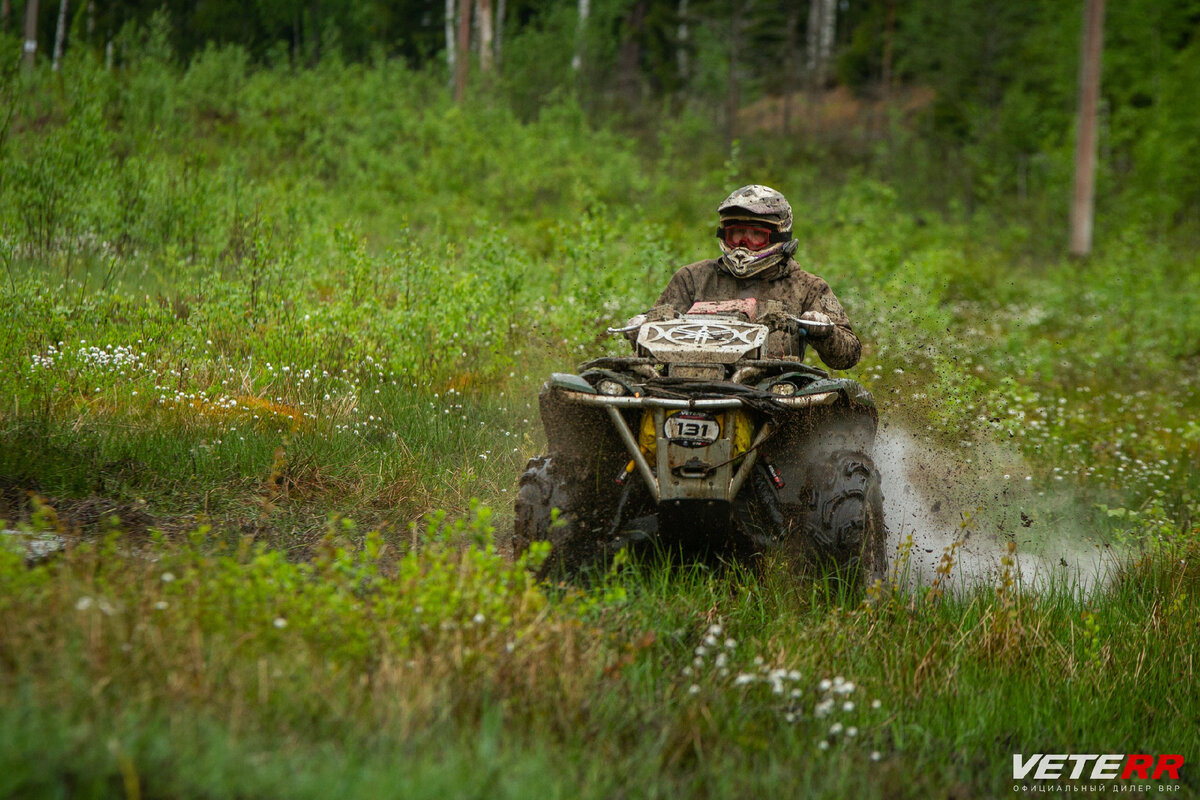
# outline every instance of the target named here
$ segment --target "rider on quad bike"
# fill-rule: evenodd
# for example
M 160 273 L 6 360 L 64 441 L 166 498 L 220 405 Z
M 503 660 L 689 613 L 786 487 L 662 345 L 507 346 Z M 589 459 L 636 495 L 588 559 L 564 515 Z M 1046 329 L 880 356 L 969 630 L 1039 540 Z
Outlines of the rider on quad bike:
M 799 243 L 792 237 L 793 210 L 781 192 L 756 184 L 737 189 L 718 206 L 720 224 L 716 233 L 723 255 L 682 267 L 672 278 L 647 317 L 662 316 L 665 306 L 681 314 L 689 312 L 695 302 L 756 298 L 760 308 L 773 302 L 783 303 L 783 312 L 834 327 L 812 326 L 804 340 L 783 330 L 773 331 L 768 340 L 768 354 L 775 356 L 802 356 L 805 341 L 814 348 L 826 366 L 843 371 L 857 364 L 861 354 L 861 343 L 852 330 L 848 317 L 825 280 L 804 270 L 792 257 Z
M 878 418 L 872 396 L 856 383 L 802 363 L 807 343 L 834 369 L 848 369 L 858 361 L 862 346 L 826 281 L 801 269 L 793 258 L 792 209 L 781 193 L 758 184 L 737 190 L 719 205 L 721 258 L 687 265 L 675 274 L 652 310 L 609 332 L 628 334 L 634 342 L 635 356 L 598 358 L 581 365 L 579 374 L 554 373 L 539 397 L 550 454 L 531 459 L 520 481 L 511 545 L 515 555 L 546 539 L 554 546 L 547 568 L 573 574 L 624 548 L 679 552 L 701 558 L 756 558 L 775 552 L 795 566 L 831 568 L 838 577 L 866 584 L 883 576 L 887 561 L 879 475 L 870 457 Z

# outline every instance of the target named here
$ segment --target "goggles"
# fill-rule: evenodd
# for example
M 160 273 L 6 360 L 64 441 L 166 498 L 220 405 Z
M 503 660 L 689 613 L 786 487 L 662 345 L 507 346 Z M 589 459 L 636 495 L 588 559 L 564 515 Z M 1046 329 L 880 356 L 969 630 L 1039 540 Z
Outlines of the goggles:
M 760 250 L 766 247 L 773 241 L 779 241 L 784 238 L 769 228 L 741 223 L 730 223 L 718 229 L 718 235 L 729 248 L 743 247 L 752 251 Z

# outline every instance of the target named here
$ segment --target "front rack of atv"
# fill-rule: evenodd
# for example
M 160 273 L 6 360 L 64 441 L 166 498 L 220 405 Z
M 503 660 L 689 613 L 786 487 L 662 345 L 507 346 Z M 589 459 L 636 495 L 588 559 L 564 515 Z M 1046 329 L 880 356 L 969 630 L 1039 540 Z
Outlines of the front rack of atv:
M 710 398 L 669 398 L 649 396 L 616 396 L 600 394 L 578 376 L 555 373 L 550 384 L 566 402 L 604 408 L 656 504 L 662 499 L 660 484 L 626 419 L 621 413 L 622 409 L 650 409 L 654 411 L 656 426 L 661 427 L 665 411 L 680 410 L 731 411 L 751 405 L 740 397 Z M 726 496 L 732 498 L 736 496 L 756 465 L 760 446 L 774 433 L 774 427 L 769 420 L 762 425 L 747 451 L 742 455 L 741 463 L 731 477 Z M 825 391 L 808 394 L 771 397 L 770 401 L 788 409 L 808 408 L 829 405 L 837 401 L 840 395 L 839 391 Z

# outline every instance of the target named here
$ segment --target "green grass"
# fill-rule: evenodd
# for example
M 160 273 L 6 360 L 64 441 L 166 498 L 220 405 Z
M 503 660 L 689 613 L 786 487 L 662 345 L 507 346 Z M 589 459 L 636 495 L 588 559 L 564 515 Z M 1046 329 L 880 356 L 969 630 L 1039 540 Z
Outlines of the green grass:
M 1199 743 L 1193 720 L 1199 698 L 1190 644 L 1197 634 L 1196 542 L 1129 565 L 1107 594 L 1082 600 L 1068 591 L 1033 594 L 982 588 L 943 598 L 886 587 L 870 606 L 829 597 L 820 584 L 795 584 L 771 569 L 762 574 L 638 565 L 583 593 L 539 587 L 524 569 L 467 540 L 488 534 L 485 518 L 433 537 L 423 553 L 389 554 L 373 536 L 357 551 L 352 529 L 331 530 L 313 560 L 295 564 L 249 543 L 215 554 L 202 533 L 180 543 L 155 542 L 156 561 L 123 553 L 126 543 L 115 534 L 98 547 L 83 542 L 52 563 L 27 569 L 8 556 L 3 571 L 6 701 L 0 726 L 37 733 L 12 739 L 3 754 L 8 794 L 23 796 L 68 790 L 100 796 L 137 782 L 145 796 L 345 793 L 362 797 L 476 793 L 485 787 L 506 797 L 544 790 L 554 796 L 703 794 L 734 797 L 801 785 L 814 796 L 919 796 L 958 785 L 971 795 L 1004 793 L 1011 752 L 1192 752 Z
M 257 72 L 240 83 L 219 124 L 206 115 L 202 81 L 147 69 L 113 73 L 69 60 L 61 86 L 38 74 L 4 85 L 21 106 L 1 155 L 0 185 L 48 188 L 0 193 L 0 514 L 13 526 L 61 533 L 68 550 L 36 566 L 0 552 L 0 796 L 825 796 L 995 796 L 1007 793 L 1013 752 L 1197 753 L 1200 527 L 1197 277 L 1189 230 L 1161 239 L 1122 219 L 1102 219 L 1097 254 L 1085 263 L 1044 257 L 1047 246 L 1019 225 L 918 215 L 878 182 L 816 186 L 811 164 L 779 165 L 698 148 L 691 158 L 640 153 L 634 139 L 591 129 L 569 101 L 527 124 L 486 103 L 456 109 L 436 86 L 395 66 L 323 66 L 319 73 Z M 884 585 L 867 605 L 774 568 L 715 571 L 630 564 L 584 588 L 541 585 L 487 543 L 507 526 L 518 472 L 544 446 L 535 398 L 545 374 L 618 347 L 598 332 L 649 306 L 675 266 L 710 254 L 710 208 L 734 183 L 775 183 L 794 199 L 802 258 L 832 283 L 867 345 L 863 362 L 848 373 L 875 392 L 884 422 L 920 434 L 956 465 L 994 449 L 1026 467 L 1017 504 L 1039 523 L 1014 534 L 971 506 L 973 544 L 1006 559 L 1079 536 L 1119 551 L 1120 572 L 1098 592 L 963 579 L 954 565 L 936 586 Z M 1002 478 L 977 464 L 978 492 L 1000 493 Z M 1200 793 L 1189 763 L 1180 792 Z

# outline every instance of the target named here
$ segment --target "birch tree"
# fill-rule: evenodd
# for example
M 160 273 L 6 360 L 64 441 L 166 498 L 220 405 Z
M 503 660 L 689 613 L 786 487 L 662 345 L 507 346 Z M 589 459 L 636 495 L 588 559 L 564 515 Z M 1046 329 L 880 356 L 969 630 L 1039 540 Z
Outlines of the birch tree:
M 23 56 L 25 68 L 31 68 L 35 65 L 37 45 L 38 0 L 27 0 L 24 33 Z
M 479 31 L 479 47 L 480 69 L 482 73 L 491 73 L 493 64 L 493 24 L 491 0 L 478 0 L 476 11 L 478 17 Z
M 60 0 L 52 62 L 52 71 L 58 72 L 60 68 L 60 64 L 63 53 L 63 49 L 65 36 L 66 20 L 68 8 L 68 0 Z
M 506 0 L 497 0 L 495 19 L 494 43 L 495 65 L 498 72 L 501 68 L 503 49 L 503 34 L 505 22 L 506 6 Z
M 577 73 L 581 70 L 583 64 L 584 50 L 584 40 L 587 22 L 590 12 L 590 0 L 578 0 L 578 18 L 575 41 L 575 52 L 571 61 L 572 70 Z
M 828 72 L 836 30 L 836 20 L 837 0 L 810 0 L 809 18 L 807 32 L 807 67 L 813 89 L 823 88 L 828 78 Z

